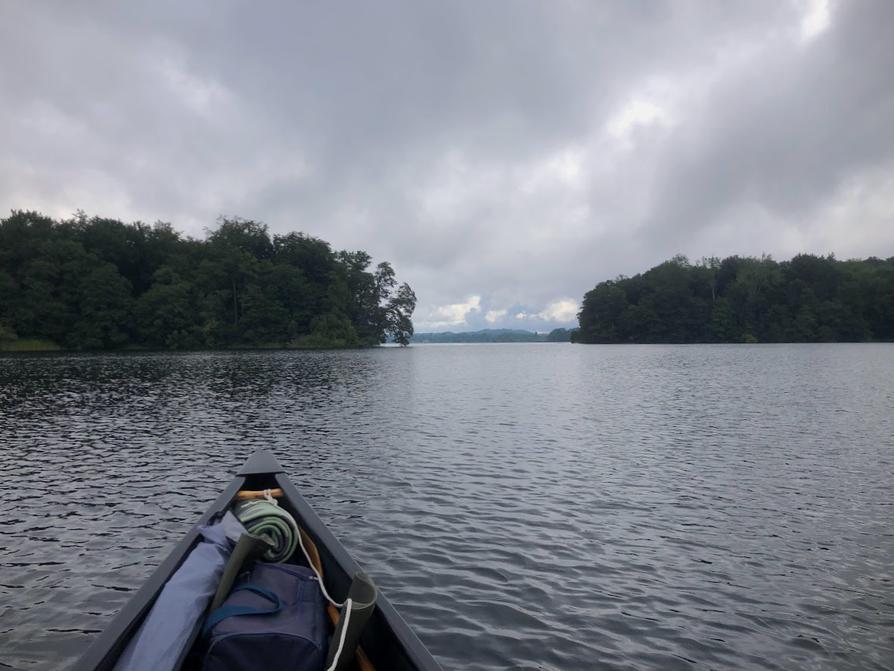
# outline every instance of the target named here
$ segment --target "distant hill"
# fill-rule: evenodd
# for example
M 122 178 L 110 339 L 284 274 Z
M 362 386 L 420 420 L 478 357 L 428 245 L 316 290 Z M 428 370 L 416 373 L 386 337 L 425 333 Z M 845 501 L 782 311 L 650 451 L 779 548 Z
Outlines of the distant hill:
M 411 343 L 500 343 L 533 342 L 567 342 L 570 338 L 570 331 L 566 337 L 564 329 L 557 329 L 549 334 L 517 329 L 485 329 L 480 331 L 464 332 L 418 333 L 411 338 Z M 556 338 L 556 331 L 563 331 L 558 340 Z
M 417 333 L 412 337 L 411 342 L 416 343 L 494 343 L 517 342 L 546 342 L 546 335 L 526 330 L 514 329 L 484 329 L 479 331 L 463 332 Z

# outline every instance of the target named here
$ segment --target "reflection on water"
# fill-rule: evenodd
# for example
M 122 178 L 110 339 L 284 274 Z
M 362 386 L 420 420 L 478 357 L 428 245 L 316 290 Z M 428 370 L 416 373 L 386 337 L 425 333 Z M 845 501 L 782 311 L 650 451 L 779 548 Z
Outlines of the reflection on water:
M 894 345 L 609 347 L 534 344 L 530 345 L 431 346 L 352 352 L 20 356 L 0 357 L 0 667 L 54 669 L 71 662 L 108 622 L 256 447 L 272 448 L 326 522 L 372 575 L 447 669 L 886 668 L 894 658 L 892 577 L 894 449 Z

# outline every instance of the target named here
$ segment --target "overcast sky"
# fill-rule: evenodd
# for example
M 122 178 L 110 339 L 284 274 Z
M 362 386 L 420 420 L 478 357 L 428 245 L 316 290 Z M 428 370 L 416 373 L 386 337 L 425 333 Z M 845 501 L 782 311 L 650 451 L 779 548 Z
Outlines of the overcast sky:
M 301 229 L 340 248 L 367 250 L 377 260 L 389 260 L 417 292 L 416 331 L 508 326 L 540 330 L 573 323 L 582 294 L 601 280 L 638 273 L 680 252 L 690 257 L 769 253 L 779 260 L 800 252 L 835 253 L 839 258 L 894 255 L 894 6 L 891 0 L 524 2 L 181 2 L 4 2 L 0 8 L 0 210 L 33 209 L 64 218 L 79 209 L 124 220 L 167 221 L 197 237 L 223 214 L 263 220 L 274 233 Z

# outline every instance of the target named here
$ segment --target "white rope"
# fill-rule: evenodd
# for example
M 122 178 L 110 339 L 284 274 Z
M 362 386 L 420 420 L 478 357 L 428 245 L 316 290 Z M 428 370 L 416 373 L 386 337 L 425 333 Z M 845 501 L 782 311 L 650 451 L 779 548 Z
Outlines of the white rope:
M 339 644 L 331 664 L 326 671 L 335 671 L 341 653 L 342 653 L 348 629 L 352 606 L 352 601 L 349 597 L 345 603 L 345 614 Z
M 299 530 L 298 537 L 299 545 L 303 553 L 309 567 L 312 569 L 316 576 L 320 585 L 321 590 L 325 598 L 335 607 L 340 608 L 345 605 L 345 602 L 337 602 L 328 594 L 321 575 L 312 562 L 308 553 L 304 546 L 300 531 Z
M 345 614 L 339 644 L 333 659 L 332 663 L 326 671 L 335 671 L 338 661 L 343 649 L 349 624 L 353 601 L 349 598 L 340 603 L 334 600 L 329 594 L 325 586 L 321 575 L 314 565 L 310 558 L 309 554 L 304 546 L 300 531 L 299 530 L 298 537 L 299 544 L 309 567 L 313 570 L 318 580 L 322 592 L 325 598 L 334 606 L 338 608 L 344 607 Z
M 313 571 L 317 578 L 322 592 L 324 596 L 331 604 L 337 608 L 344 608 L 345 614 L 339 644 L 334 656 L 332 663 L 326 671 L 335 671 L 338 661 L 343 649 L 349 624 L 353 601 L 349 597 L 343 602 L 337 602 L 331 597 L 326 589 L 321 575 L 312 562 L 308 552 L 304 546 L 300 530 L 297 533 L 299 545 L 306 560 L 308 565 Z M 271 490 L 268 489 L 264 491 L 264 498 L 275 505 L 279 505 L 271 495 Z

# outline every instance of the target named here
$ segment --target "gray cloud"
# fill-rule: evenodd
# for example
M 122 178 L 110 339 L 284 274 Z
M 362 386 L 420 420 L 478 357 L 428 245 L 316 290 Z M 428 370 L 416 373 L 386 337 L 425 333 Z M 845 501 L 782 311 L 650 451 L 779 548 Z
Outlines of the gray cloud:
M 210 2 L 5 4 L 0 11 L 0 81 L 6 102 L 0 110 L 0 208 L 35 208 L 63 217 L 78 208 L 128 219 L 167 220 L 197 236 L 222 213 L 262 219 L 275 231 L 301 229 L 343 248 L 361 248 L 392 262 L 418 293 L 417 327 L 523 326 L 548 329 L 569 314 L 568 304 L 601 279 L 636 272 L 675 254 L 836 252 L 840 255 L 894 255 L 894 90 L 889 83 L 894 57 L 887 34 L 894 12 L 886 1 L 829 2 L 825 20 L 822 1 L 769 2 L 445 3 L 269 4 Z M 474 297 L 478 305 L 458 322 L 450 316 Z

